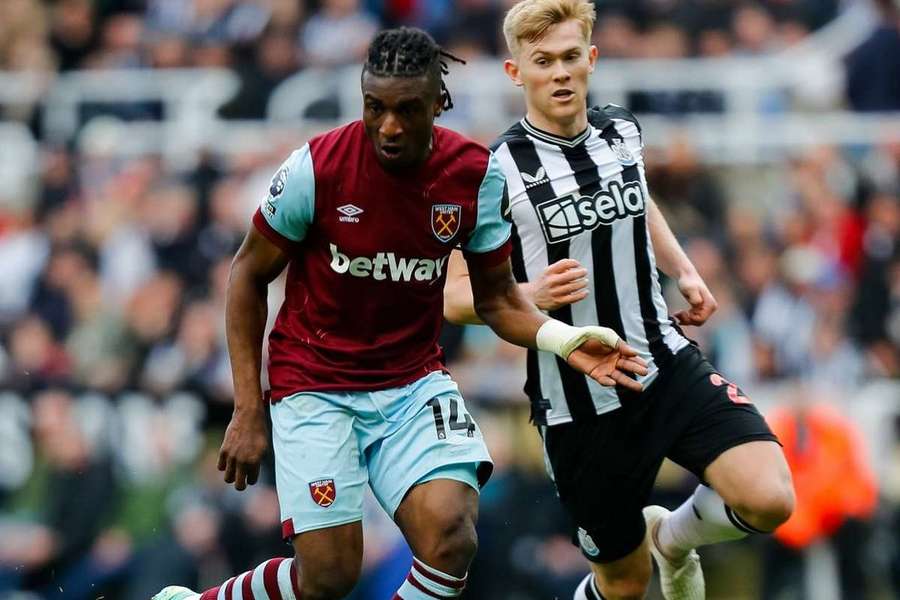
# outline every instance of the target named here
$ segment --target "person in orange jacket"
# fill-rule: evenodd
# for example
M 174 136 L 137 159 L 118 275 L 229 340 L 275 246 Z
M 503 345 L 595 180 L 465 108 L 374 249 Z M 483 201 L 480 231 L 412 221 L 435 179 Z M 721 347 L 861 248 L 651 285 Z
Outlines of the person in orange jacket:
M 860 535 L 861 523 L 873 517 L 878 501 L 878 487 L 875 475 L 869 463 L 862 437 L 855 424 L 832 405 L 820 403 L 779 406 L 767 415 L 768 424 L 780 440 L 793 477 L 796 495 L 796 507 L 790 518 L 775 531 L 774 538 L 783 547 L 772 551 L 780 557 L 770 562 L 779 572 L 790 568 L 788 557 L 799 559 L 802 552 L 813 544 L 822 540 L 833 540 L 838 557 L 841 587 L 858 595 L 864 582 L 855 548 L 861 547 L 865 534 Z M 774 584 L 778 574 L 770 573 L 769 584 Z

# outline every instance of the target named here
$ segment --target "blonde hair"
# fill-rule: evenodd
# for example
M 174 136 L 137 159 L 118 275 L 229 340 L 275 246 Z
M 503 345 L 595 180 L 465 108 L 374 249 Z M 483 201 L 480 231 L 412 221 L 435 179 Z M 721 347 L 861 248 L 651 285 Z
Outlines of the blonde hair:
M 585 40 L 589 42 L 596 16 L 594 3 L 588 0 L 522 0 L 513 6 L 507 13 L 504 20 L 503 31 L 509 51 L 514 57 L 518 55 L 522 41 L 534 42 L 542 37 L 550 27 L 568 20 L 577 20 L 581 26 Z

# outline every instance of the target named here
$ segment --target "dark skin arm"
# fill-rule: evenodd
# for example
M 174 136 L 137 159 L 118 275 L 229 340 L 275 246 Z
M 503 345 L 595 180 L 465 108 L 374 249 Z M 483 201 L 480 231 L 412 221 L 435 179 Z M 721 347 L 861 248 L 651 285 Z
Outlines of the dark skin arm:
M 539 328 L 548 318 L 538 310 L 534 304 L 528 300 L 514 280 L 509 260 L 493 267 L 484 267 L 473 261 L 468 263 L 475 310 L 482 321 L 493 329 L 500 337 L 514 344 L 536 349 L 536 335 Z M 610 348 L 595 339 L 589 339 L 570 354 L 567 360 L 570 366 L 607 386 L 621 385 L 639 392 L 642 388 L 640 384 L 629 377 L 627 373 L 647 374 L 646 366 L 634 350 L 623 341 L 619 340 L 617 348 Z
M 251 227 L 232 263 L 227 293 L 226 316 L 226 333 L 234 385 L 234 411 L 219 453 L 218 468 L 225 473 L 224 480 L 240 491 L 257 482 L 261 460 L 267 449 L 268 441 L 266 430 L 263 396 L 260 380 L 263 342 L 267 317 L 267 287 L 282 272 L 289 261 L 288 255 Z
M 527 299 L 543 311 L 554 310 L 581 300 L 588 296 L 586 270 L 575 259 L 563 259 L 548 266 L 537 281 L 517 284 Z M 444 288 L 444 316 L 449 322 L 460 325 L 470 324 L 483 325 L 475 312 L 468 270 L 462 252 L 454 249 L 449 259 L 447 276 Z

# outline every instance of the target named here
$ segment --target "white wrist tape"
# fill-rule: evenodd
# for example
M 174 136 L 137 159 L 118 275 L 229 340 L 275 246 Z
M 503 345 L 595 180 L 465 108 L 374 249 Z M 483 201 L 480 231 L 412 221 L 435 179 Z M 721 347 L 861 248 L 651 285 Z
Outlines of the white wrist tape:
M 596 339 L 610 348 L 616 348 L 620 339 L 617 333 L 609 328 L 597 326 L 574 327 L 554 319 L 549 319 L 539 329 L 536 336 L 536 345 L 539 350 L 553 353 L 565 359 L 576 349 L 588 339 Z

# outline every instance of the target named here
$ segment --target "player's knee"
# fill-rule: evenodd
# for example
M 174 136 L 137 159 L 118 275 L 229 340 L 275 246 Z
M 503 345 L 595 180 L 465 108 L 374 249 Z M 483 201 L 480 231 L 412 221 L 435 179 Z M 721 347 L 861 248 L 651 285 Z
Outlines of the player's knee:
M 648 552 L 639 548 L 636 552 L 621 560 L 611 563 L 594 564 L 593 569 L 597 584 L 604 598 L 608 600 L 640 600 L 644 598 L 648 590 L 652 575 L 652 563 Z
M 612 577 L 604 577 L 598 583 L 604 598 L 611 600 L 643 600 L 647 593 L 651 577 L 651 573 L 648 569 L 646 572 L 634 573 Z
M 426 550 L 427 556 L 419 557 L 426 563 L 456 576 L 464 575 L 477 551 L 477 538 L 474 515 L 464 510 L 443 514 L 433 514 L 433 526 Z
M 772 485 L 760 490 L 739 502 L 737 506 L 733 507 L 744 520 L 757 529 L 764 531 L 772 531 L 788 520 L 793 512 L 795 504 L 795 498 L 792 486 L 789 482 L 785 485 Z
M 303 569 L 303 573 L 297 576 L 300 580 L 299 585 L 303 600 L 338 600 L 344 598 L 350 594 L 358 581 L 361 569 L 360 561 L 335 556 L 321 564 L 312 565 Z

